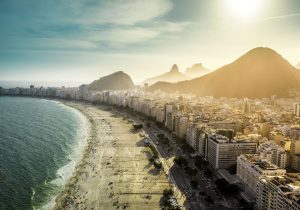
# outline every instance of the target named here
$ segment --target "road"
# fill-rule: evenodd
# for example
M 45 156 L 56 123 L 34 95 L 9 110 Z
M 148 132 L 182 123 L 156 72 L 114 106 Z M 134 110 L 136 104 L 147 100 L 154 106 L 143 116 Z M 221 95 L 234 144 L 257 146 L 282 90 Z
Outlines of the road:
M 193 193 L 191 187 L 189 183 L 189 177 L 184 173 L 183 169 L 179 167 L 175 164 L 170 164 L 168 160 L 169 158 L 174 157 L 174 154 L 170 154 L 170 152 L 166 150 L 167 147 L 161 144 L 157 145 L 156 142 L 159 142 L 159 139 L 157 138 L 157 134 L 162 131 L 152 128 L 150 128 L 144 125 L 144 129 L 149 136 L 152 142 L 156 147 L 161 155 L 164 159 L 168 167 L 168 171 L 169 171 L 168 175 L 170 179 L 171 180 L 172 180 L 177 187 L 185 196 L 186 197 L 189 209 L 194 210 L 204 209 L 202 205 L 194 198 Z M 181 154 L 175 154 L 175 156 L 179 155 L 183 155 Z M 181 150 L 176 152 L 181 153 Z M 175 145 L 175 142 L 171 142 L 174 143 Z
M 155 145 L 164 162 L 167 167 L 167 172 L 169 179 L 173 182 L 172 184 L 176 185 L 179 190 L 184 194 L 187 200 L 187 209 L 193 210 L 208 209 L 208 207 L 200 200 L 194 194 L 199 192 L 192 189 L 189 176 L 185 174 L 183 169 L 172 162 L 170 164 L 170 159 L 173 157 L 177 157 L 184 156 L 188 161 L 190 166 L 194 166 L 194 160 L 188 157 L 188 154 L 184 154 L 182 150 L 176 148 L 179 148 L 176 142 L 171 134 L 166 131 L 159 128 L 152 122 L 150 127 L 146 126 L 147 122 L 144 122 L 137 118 L 129 114 L 126 114 L 127 118 L 134 120 L 135 123 L 139 124 L 143 124 L 143 128 L 145 132 L 149 136 L 151 141 L 153 145 Z M 198 181 L 201 191 L 205 192 L 208 195 L 213 199 L 215 204 L 226 204 L 226 202 L 220 197 L 215 189 L 214 183 L 211 183 L 210 179 L 206 178 L 203 173 L 204 172 L 199 172 L 196 177 Z M 170 141 L 170 145 L 175 145 L 175 151 L 169 151 L 167 146 L 161 144 L 157 144 L 159 140 L 156 135 L 160 133 L 164 134 Z M 120 114 L 124 116 L 124 113 L 119 112 Z
M 179 189 L 183 192 L 187 199 L 190 209 L 194 210 L 199 209 L 207 209 L 203 202 L 198 199 L 193 195 L 193 191 L 194 191 L 190 185 L 190 178 L 185 174 L 183 169 L 175 164 L 170 171 L 170 176 L 172 176 L 175 182 Z M 204 173 L 201 171 L 196 175 L 196 179 L 199 184 L 199 188 L 208 195 L 214 200 L 215 204 L 226 204 L 226 201 L 220 196 L 211 180 L 205 177 Z M 188 160 L 190 166 L 194 166 L 194 160 L 188 156 L 189 155 L 184 153 L 181 149 L 173 151 L 171 155 L 166 149 L 167 147 L 163 145 L 156 145 L 157 148 L 162 155 L 167 158 L 174 156 L 178 157 L 183 156 Z M 151 138 L 153 143 L 159 141 L 156 134 L 162 133 L 169 138 L 172 145 L 177 145 L 176 141 L 173 139 L 173 135 L 163 130 L 153 126 L 150 128 L 145 126 L 144 130 L 148 133 Z

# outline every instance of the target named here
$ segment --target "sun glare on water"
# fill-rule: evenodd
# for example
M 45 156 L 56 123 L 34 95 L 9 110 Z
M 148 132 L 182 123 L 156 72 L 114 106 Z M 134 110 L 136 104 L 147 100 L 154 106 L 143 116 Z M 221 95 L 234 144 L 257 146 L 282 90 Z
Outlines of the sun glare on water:
M 238 16 L 242 18 L 250 18 L 256 15 L 258 12 L 261 6 L 261 4 L 263 0 L 227 0 L 227 4 L 229 8 L 231 13 L 236 16 Z

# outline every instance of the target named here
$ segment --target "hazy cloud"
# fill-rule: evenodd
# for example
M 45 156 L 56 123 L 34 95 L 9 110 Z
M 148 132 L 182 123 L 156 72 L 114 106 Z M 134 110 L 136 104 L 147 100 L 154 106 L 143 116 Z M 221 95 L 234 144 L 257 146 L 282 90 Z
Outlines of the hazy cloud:
M 110 1 L 104 1 L 101 3 L 95 5 L 95 7 L 88 7 L 85 4 L 84 7 L 88 9 L 85 14 L 80 16 L 79 21 L 88 24 L 100 24 L 107 23 L 125 25 L 132 25 L 141 22 L 150 20 L 161 16 L 165 14 L 172 9 L 172 3 L 168 0 L 126 0 L 128 1 L 120 0 L 112 0 Z
M 263 19 L 263 21 L 274 20 L 279 19 L 283 19 L 296 17 L 300 17 L 300 13 L 296 13 L 294 14 L 290 14 L 278 16 L 268 17 Z

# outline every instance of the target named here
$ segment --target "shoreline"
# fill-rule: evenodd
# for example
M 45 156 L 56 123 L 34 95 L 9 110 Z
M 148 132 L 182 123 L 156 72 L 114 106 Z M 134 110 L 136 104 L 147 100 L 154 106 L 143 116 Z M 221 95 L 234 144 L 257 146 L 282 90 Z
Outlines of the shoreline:
M 131 132 L 132 125 L 129 120 L 113 111 L 101 106 L 86 104 L 82 102 L 67 101 L 57 100 L 69 107 L 76 109 L 84 115 L 88 120 L 89 125 L 88 130 L 87 143 L 83 151 L 81 160 L 76 165 L 72 175 L 64 186 L 64 190 L 55 197 L 55 204 L 52 209 L 119 209 L 141 209 L 146 205 L 152 209 L 160 209 L 160 200 L 164 189 L 169 187 L 169 183 L 167 178 L 163 172 L 158 172 L 151 165 L 148 160 L 150 154 L 144 146 L 138 133 Z
M 72 177 L 76 169 L 76 167 L 82 160 L 83 152 L 85 151 L 86 147 L 88 144 L 88 139 L 90 135 L 91 125 L 88 118 L 81 111 L 66 104 L 65 103 L 65 102 L 61 100 L 43 99 L 45 100 L 49 100 L 57 103 L 61 106 L 64 106 L 65 108 L 70 110 L 76 114 L 80 118 L 80 122 L 82 125 L 80 128 L 80 133 L 78 133 L 76 138 L 75 141 L 76 142 L 73 148 L 72 147 L 72 151 L 68 156 L 69 162 L 65 165 L 61 166 L 63 167 L 58 168 L 56 173 L 58 177 L 50 182 L 58 186 L 60 189 L 56 194 L 52 196 L 50 200 L 45 204 L 43 206 L 37 207 L 37 209 L 46 210 L 54 208 L 56 204 L 56 199 L 61 192 L 64 191 L 66 186 L 69 182 L 69 181 Z M 36 209 L 35 207 L 32 208 Z

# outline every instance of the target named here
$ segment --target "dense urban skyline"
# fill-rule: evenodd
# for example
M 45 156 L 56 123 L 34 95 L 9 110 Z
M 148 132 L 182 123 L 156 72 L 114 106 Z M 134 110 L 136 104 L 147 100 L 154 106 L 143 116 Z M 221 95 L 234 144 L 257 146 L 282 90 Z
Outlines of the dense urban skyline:
M 202 62 L 212 70 L 231 62 L 249 50 L 259 46 L 266 46 L 272 48 L 282 55 L 293 65 L 300 62 L 299 22 L 300 18 L 300 3 L 295 0 L 285 0 L 245 1 L 241 3 L 237 0 L 212 1 L 196 0 L 181 1 L 177 0 L 129 1 L 65 1 L 48 1 L 38 2 L 33 0 L 23 1 L 4 1 L 0 3 L 1 24 L 0 67 L 1 80 L 59 81 L 71 81 L 88 82 L 115 71 L 122 70 L 133 76 L 133 80 L 137 83 L 148 77 L 167 71 L 173 63 L 177 63 L 181 71 L 195 63 Z
M 109 210 L 117 209 L 186 210 L 234 209 L 263 210 L 300 210 L 300 4 L 299 0 L 41 0 L 0 0 L 0 7 L 0 161 L 0 209 L 41 209 L 64 210 L 82 209 Z

